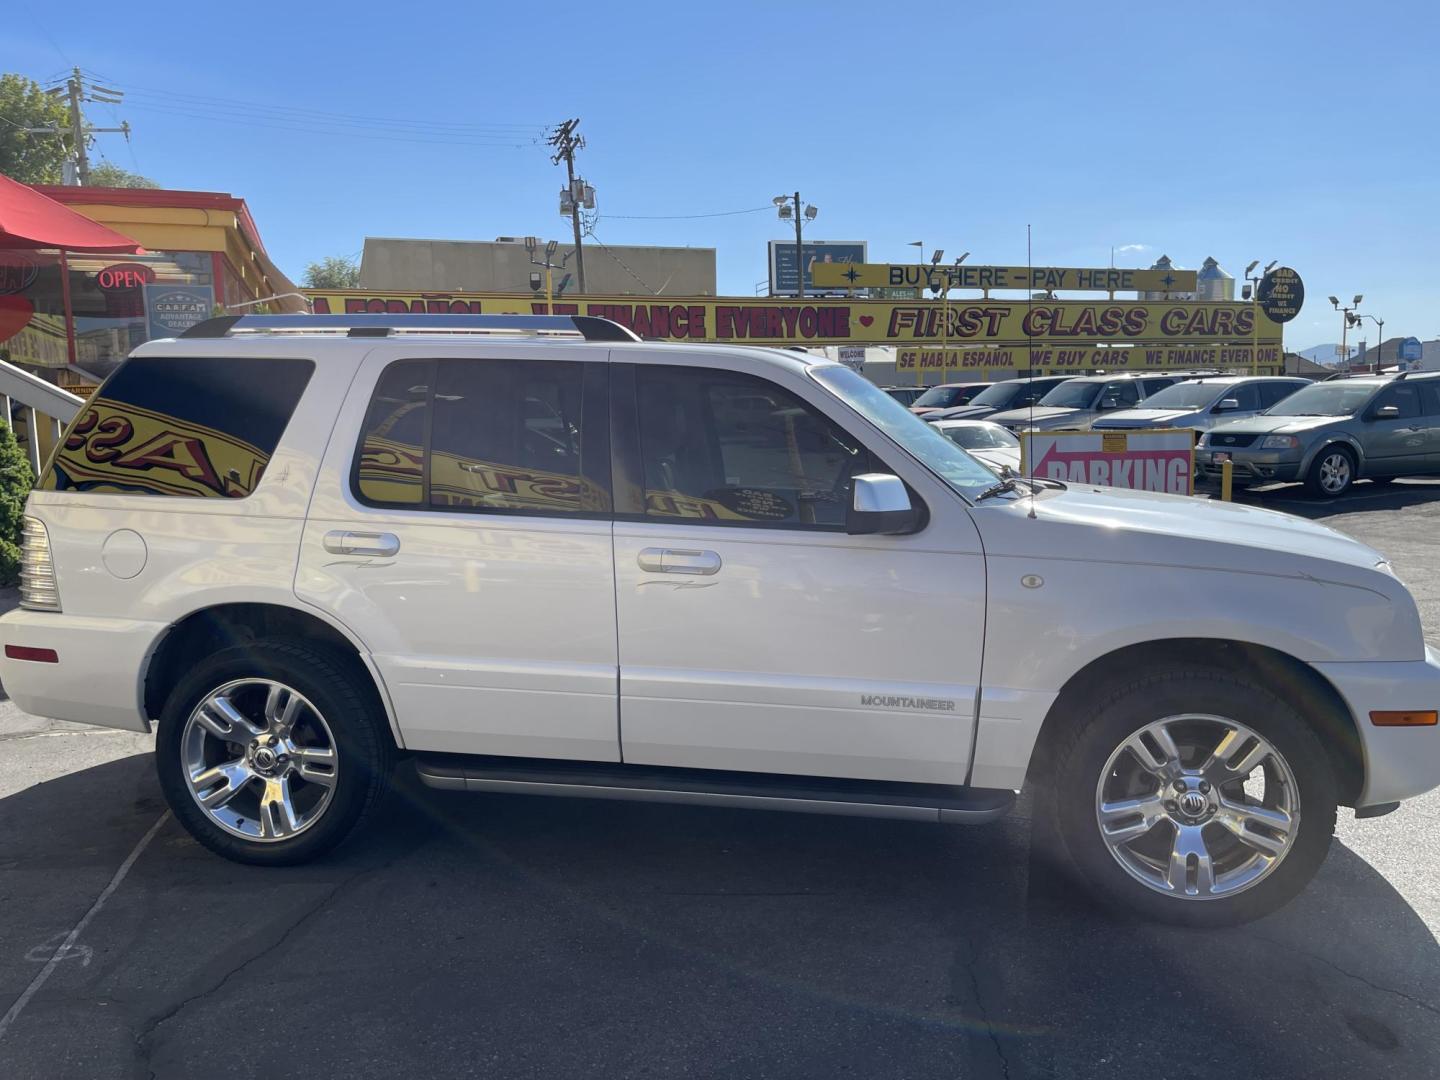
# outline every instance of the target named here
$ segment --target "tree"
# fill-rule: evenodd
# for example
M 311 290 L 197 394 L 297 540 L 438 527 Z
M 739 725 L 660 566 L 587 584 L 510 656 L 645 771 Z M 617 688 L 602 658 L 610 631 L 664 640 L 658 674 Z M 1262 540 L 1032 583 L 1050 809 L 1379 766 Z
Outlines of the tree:
M 60 184 L 63 179 L 63 163 L 70 154 L 69 115 L 64 99 L 44 93 L 38 83 L 21 75 L 8 73 L 0 76 L 0 173 L 26 184 Z M 59 134 L 31 133 L 20 129 L 52 126 L 58 127 Z
M 89 185 L 97 187 L 126 188 L 142 188 L 153 189 L 161 187 L 158 183 L 145 176 L 126 170 L 105 160 L 89 170 Z
M 358 288 L 360 271 L 358 264 L 348 257 L 327 257 L 319 262 L 309 264 L 306 269 L 305 280 L 305 287 L 315 289 L 349 289 Z
M 23 525 L 23 515 L 26 499 L 35 481 L 26 452 L 19 446 L 11 429 L 0 420 L 0 584 L 14 584 L 18 579 L 20 560 L 20 547 Z

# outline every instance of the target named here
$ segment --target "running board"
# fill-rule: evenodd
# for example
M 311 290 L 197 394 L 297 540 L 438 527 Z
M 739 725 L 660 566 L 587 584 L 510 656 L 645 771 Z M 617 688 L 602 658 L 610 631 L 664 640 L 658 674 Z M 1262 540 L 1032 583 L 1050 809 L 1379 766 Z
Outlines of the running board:
M 1007 814 L 1016 799 L 1014 791 L 951 786 L 672 768 L 666 767 L 445 754 L 416 756 L 418 776 L 425 785 L 439 789 L 687 804 L 954 823 L 983 823 Z

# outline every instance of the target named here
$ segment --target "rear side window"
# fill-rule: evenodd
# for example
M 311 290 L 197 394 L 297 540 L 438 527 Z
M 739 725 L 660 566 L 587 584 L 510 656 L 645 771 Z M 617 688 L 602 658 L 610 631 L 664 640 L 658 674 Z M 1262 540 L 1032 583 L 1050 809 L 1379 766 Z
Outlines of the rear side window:
M 365 419 L 353 477 L 357 497 L 371 505 L 444 511 L 603 514 L 610 512 L 604 366 L 570 361 L 457 359 L 396 362 L 385 369 L 377 383 Z
M 244 499 L 255 490 L 312 374 L 313 362 L 299 359 L 139 357 L 126 360 L 77 416 L 40 484 L 41 490 Z

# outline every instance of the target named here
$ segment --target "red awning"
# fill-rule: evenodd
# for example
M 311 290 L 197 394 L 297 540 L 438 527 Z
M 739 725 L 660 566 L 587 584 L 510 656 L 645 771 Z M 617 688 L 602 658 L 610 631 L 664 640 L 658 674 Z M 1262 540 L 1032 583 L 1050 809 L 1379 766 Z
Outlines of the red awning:
M 0 176 L 0 249 L 11 248 L 40 249 L 56 248 L 76 252 L 142 254 L 144 249 L 136 242 L 7 177 Z

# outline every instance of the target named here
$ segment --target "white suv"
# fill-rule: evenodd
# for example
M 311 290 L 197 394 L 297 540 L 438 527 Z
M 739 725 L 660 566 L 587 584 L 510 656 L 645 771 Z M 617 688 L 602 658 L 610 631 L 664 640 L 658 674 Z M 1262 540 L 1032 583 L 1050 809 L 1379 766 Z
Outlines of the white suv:
M 1339 802 L 1371 817 L 1440 782 L 1440 656 L 1426 651 L 1415 602 L 1379 554 L 1322 526 L 1276 513 L 1152 494 L 998 478 L 949 440 L 848 368 L 790 351 L 645 343 L 602 319 L 552 317 L 229 317 L 139 348 L 78 416 L 28 504 L 22 608 L 0 619 L 4 687 L 23 709 L 46 716 L 157 733 L 158 778 L 179 821 L 214 852 L 249 863 L 298 863 L 334 846 L 374 811 L 401 754 L 435 787 L 714 804 L 959 822 L 992 820 L 1028 782 L 1084 880 L 1110 900 L 1153 917 L 1208 926 L 1256 916 L 1294 895 L 1324 859 Z

